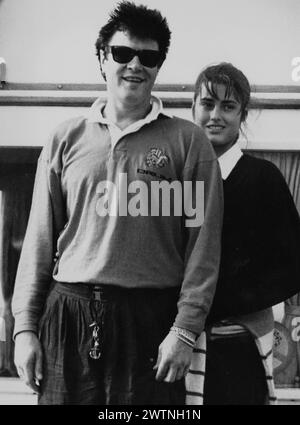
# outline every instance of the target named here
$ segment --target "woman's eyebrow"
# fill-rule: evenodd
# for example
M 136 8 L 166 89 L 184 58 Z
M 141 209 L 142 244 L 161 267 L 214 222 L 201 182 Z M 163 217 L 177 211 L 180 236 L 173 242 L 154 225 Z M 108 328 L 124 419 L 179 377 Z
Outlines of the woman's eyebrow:
M 200 100 L 203 101 L 203 100 L 207 101 L 211 101 L 216 100 L 211 96 L 204 96 L 206 97 L 201 97 Z
M 222 103 L 229 104 L 237 104 L 240 102 L 235 101 L 237 100 L 231 99 L 224 99 L 223 101 L 222 99 Z

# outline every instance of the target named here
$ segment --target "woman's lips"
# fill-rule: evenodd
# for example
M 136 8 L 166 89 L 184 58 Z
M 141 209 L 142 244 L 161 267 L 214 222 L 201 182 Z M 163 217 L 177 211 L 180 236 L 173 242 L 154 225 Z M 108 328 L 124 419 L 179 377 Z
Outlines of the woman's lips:
M 224 131 L 225 126 L 217 125 L 208 125 L 210 126 L 206 126 L 207 130 L 210 134 L 218 134 L 222 133 L 223 129 Z
M 218 125 L 210 125 L 206 126 L 209 130 L 218 131 L 219 131 L 225 128 L 224 126 Z

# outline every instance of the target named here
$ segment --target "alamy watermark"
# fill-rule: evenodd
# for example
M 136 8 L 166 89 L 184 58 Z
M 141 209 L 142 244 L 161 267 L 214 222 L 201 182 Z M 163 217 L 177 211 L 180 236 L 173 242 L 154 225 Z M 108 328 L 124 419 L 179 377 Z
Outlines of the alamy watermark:
M 292 80 L 295 82 L 299 82 L 300 80 L 300 57 L 294 57 L 291 62 L 291 66 L 293 67 L 291 75 Z
M 104 217 L 108 215 L 112 217 L 121 216 L 130 216 L 134 217 L 141 216 L 185 216 L 185 227 L 198 227 L 202 225 L 204 220 L 204 181 L 187 181 L 181 182 L 177 180 L 171 182 L 166 180 L 156 181 L 150 181 L 150 186 L 145 182 L 141 180 L 135 180 L 128 183 L 127 173 L 120 173 L 116 182 L 106 180 L 98 183 L 96 192 L 99 196 L 96 206 L 96 212 L 100 217 Z

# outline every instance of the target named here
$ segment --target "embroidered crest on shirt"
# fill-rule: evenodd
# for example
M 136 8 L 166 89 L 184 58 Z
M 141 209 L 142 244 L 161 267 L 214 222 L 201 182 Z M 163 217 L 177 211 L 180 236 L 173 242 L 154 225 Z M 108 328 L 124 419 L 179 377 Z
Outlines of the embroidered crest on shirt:
M 163 153 L 161 149 L 157 148 L 151 148 L 146 157 L 146 165 L 149 167 L 161 168 L 168 164 L 169 160 L 168 156 Z

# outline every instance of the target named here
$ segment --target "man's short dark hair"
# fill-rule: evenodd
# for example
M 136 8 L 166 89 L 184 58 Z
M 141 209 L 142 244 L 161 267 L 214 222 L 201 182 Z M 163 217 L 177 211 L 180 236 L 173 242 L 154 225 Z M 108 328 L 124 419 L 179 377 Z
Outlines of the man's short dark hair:
M 161 60 L 159 66 L 161 66 L 166 57 L 170 42 L 170 37 L 171 33 L 166 20 L 157 9 L 150 9 L 146 6 L 142 5 L 137 5 L 132 2 L 126 1 L 121 1 L 117 6 L 110 14 L 110 17 L 107 23 L 100 29 L 98 38 L 95 45 L 96 47 L 96 53 L 100 62 L 100 51 L 105 49 L 113 35 L 118 31 L 128 32 L 130 35 L 143 40 L 148 39 L 155 40 L 158 44 L 161 55 Z

